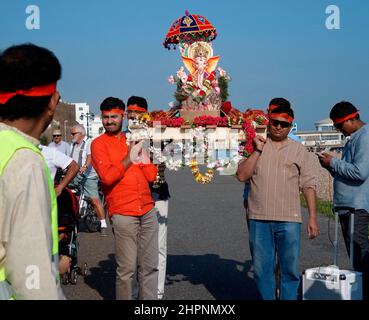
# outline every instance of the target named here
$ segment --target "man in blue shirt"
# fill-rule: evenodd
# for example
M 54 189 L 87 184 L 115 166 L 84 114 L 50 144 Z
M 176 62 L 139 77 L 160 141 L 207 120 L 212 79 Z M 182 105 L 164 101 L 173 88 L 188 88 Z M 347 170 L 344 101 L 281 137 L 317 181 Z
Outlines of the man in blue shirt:
M 369 243 L 368 236 L 369 214 L 369 131 L 367 126 L 360 118 L 358 110 L 349 102 L 344 101 L 335 105 L 330 112 L 330 118 L 333 120 L 335 128 L 350 138 L 345 146 L 341 160 L 337 159 L 326 153 L 319 154 L 319 158 L 321 165 L 329 170 L 334 178 L 334 205 L 335 209 L 339 214 L 341 226 L 347 250 L 350 255 L 349 246 L 350 241 L 349 228 L 349 213 L 348 208 L 352 208 L 355 210 L 354 221 L 354 250 L 353 255 L 354 269 L 363 273 L 363 291 L 364 299 L 369 299 Z

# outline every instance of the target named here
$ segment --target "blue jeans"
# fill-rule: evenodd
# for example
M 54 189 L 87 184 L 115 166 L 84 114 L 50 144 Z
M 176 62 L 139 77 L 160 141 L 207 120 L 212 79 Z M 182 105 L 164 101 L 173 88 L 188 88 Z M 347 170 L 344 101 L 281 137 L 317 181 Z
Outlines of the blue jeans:
M 276 300 L 275 293 L 276 288 L 275 275 L 276 256 L 277 254 L 280 266 L 280 300 L 296 300 L 300 281 L 300 274 L 299 270 L 300 254 L 301 224 L 293 222 L 270 221 L 256 220 L 251 219 L 249 222 L 249 241 L 251 250 L 253 253 L 254 278 L 263 300 Z

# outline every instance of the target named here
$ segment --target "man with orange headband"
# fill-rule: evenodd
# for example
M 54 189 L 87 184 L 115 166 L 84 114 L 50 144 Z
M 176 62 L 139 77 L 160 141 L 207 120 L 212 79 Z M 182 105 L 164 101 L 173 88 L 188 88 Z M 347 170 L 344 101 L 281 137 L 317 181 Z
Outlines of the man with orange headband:
M 162 163 L 157 165 L 158 169 L 158 173 L 155 182 L 150 184 L 151 194 L 155 202 L 155 206 L 158 211 L 158 223 L 159 221 L 158 240 L 159 257 L 158 266 L 158 299 L 161 300 L 164 296 L 166 274 L 167 256 L 167 238 L 168 216 L 169 200 L 170 196 L 168 183 L 165 178 L 165 171 L 166 167 L 164 163 Z M 127 100 L 128 119 L 134 120 L 135 119 L 139 119 L 141 115 L 147 111 L 148 107 L 146 99 L 142 97 L 132 96 Z M 133 295 L 136 295 L 135 291 Z
M 51 122 L 60 96 L 56 88 L 61 75 L 61 64 L 51 51 L 31 44 L 26 44 L 9 48 L 0 54 L 0 300 L 13 299 L 65 299 L 60 287 L 58 272 L 58 245 L 56 197 L 49 171 L 39 148 L 41 135 Z
M 333 157 L 327 153 L 322 153 L 319 157 L 322 166 L 329 170 L 334 178 L 334 206 L 339 215 L 342 230 L 344 237 L 347 251 L 350 255 L 350 248 L 349 219 L 350 215 L 347 208 L 351 208 L 355 209 L 354 222 L 354 244 L 353 261 L 355 270 L 362 272 L 363 278 L 363 291 L 364 299 L 369 299 L 369 243 L 368 236 L 369 214 L 369 131 L 367 126 L 360 118 L 359 112 L 356 107 L 349 102 L 343 101 L 334 106 L 331 111 L 330 115 L 335 127 L 345 135 L 350 138 L 344 147 L 343 155 L 341 160 Z
M 294 114 L 289 102 L 282 98 L 275 98 L 269 104 L 269 115 L 268 134 L 267 139 L 257 135 L 254 140 L 255 150 L 249 158 L 240 162 L 237 172 L 238 179 L 242 182 L 250 180 L 249 205 L 249 242 L 252 256 L 254 271 L 254 278 L 262 298 L 267 301 L 276 299 L 275 267 L 277 256 L 280 267 L 280 300 L 296 300 L 300 281 L 300 255 L 301 225 L 302 221 L 300 201 L 300 190 L 302 190 L 308 204 L 309 217 L 307 233 L 310 239 L 315 238 L 319 232 L 317 223 L 316 202 L 316 183 L 311 162 L 310 155 L 304 147 L 288 137 L 293 122 Z
M 132 96 L 128 99 L 127 104 L 127 118 L 132 120 L 137 119 L 139 119 L 142 114 L 147 112 L 148 110 L 148 106 L 147 101 L 145 98 L 136 96 Z
M 132 286 L 137 271 L 139 290 L 139 299 L 157 300 L 158 262 L 158 226 L 157 211 L 150 193 L 149 183 L 155 180 L 157 173 L 157 167 L 151 163 L 143 148 L 141 143 L 130 142 L 128 147 L 126 137 L 122 132 L 125 104 L 118 98 L 108 97 L 101 103 L 100 108 L 102 115 L 102 122 L 106 132 L 92 142 L 92 163 L 98 174 L 102 185 L 102 190 L 106 198 L 109 214 L 112 220 L 115 239 L 115 251 L 117 264 L 116 289 L 116 299 L 132 300 Z M 132 154 L 138 155 L 144 161 L 137 163 Z

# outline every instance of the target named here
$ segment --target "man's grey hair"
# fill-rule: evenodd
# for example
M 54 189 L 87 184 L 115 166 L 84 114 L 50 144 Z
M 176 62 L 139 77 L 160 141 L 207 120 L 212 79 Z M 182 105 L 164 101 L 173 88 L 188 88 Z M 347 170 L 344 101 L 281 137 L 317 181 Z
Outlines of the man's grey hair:
M 77 130 L 79 131 L 77 132 L 81 132 L 83 135 L 86 135 L 86 131 L 83 125 L 82 124 L 79 124 L 75 125 L 71 128 Z

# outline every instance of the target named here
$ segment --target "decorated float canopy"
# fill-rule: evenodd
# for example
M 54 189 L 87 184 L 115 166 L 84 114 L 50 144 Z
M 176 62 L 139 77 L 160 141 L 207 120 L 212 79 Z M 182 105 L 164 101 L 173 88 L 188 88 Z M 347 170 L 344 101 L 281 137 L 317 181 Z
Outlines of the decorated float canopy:
M 213 25 L 202 15 L 190 14 L 187 10 L 186 15 L 176 20 L 171 26 L 163 44 L 166 49 L 174 48 L 178 45 L 183 65 L 176 73 L 168 77 L 168 82 L 176 87 L 174 94 L 176 101 L 169 111 L 160 110 L 142 114 L 129 120 L 127 137 L 127 141 L 146 141 L 154 164 L 164 164 L 170 170 L 177 170 L 185 166 L 190 167 L 196 182 L 203 184 L 207 184 L 211 182 L 216 170 L 229 175 L 235 174 L 239 162 L 242 158 L 250 156 L 254 150 L 253 140 L 257 133 L 266 137 L 266 125 L 268 121 L 267 115 L 261 110 L 248 110 L 244 113 L 233 107 L 228 98 L 228 83 L 231 79 L 227 72 L 218 66 L 220 56 L 214 56 L 214 51 L 211 42 L 217 37 L 217 32 Z M 201 174 L 199 166 L 203 164 L 207 166 L 206 174 Z M 153 186 L 160 185 L 159 177 Z
M 171 48 L 175 49 L 177 45 L 181 43 L 185 43 L 192 44 L 193 42 L 200 41 L 211 42 L 216 38 L 217 34 L 216 30 L 214 27 L 204 16 L 196 14 L 190 14 L 187 10 L 184 16 L 174 21 L 169 30 L 163 43 L 164 47 L 170 50 Z

